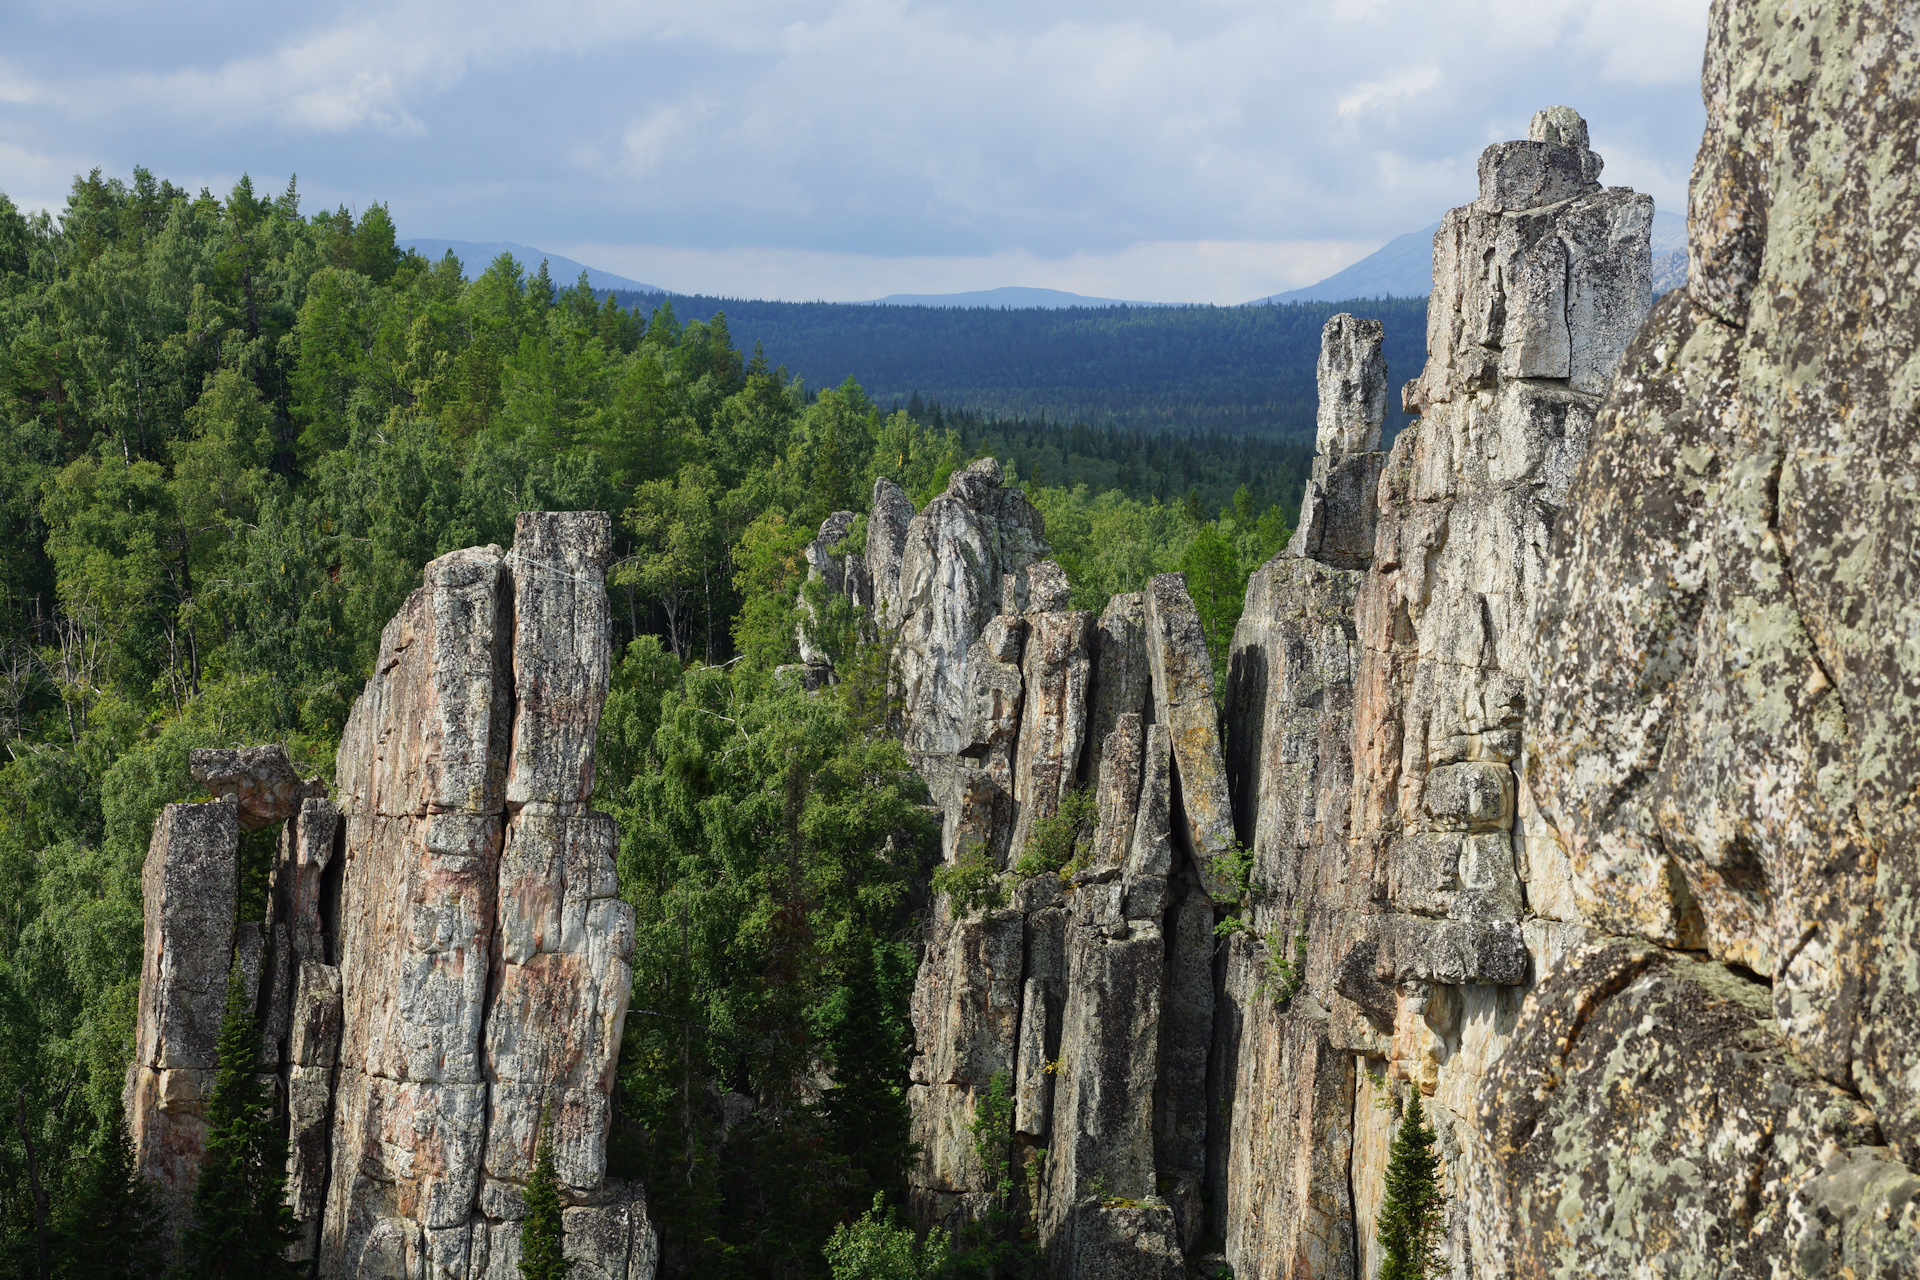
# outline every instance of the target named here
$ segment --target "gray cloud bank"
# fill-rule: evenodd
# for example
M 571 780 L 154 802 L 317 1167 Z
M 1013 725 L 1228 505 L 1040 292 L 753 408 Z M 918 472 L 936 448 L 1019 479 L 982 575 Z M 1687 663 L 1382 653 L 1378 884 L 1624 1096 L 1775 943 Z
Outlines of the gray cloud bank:
M 190 8 L 72 0 L 11 6 L 0 62 L 0 188 L 24 205 L 57 204 L 74 173 L 146 166 L 177 181 L 223 190 L 243 169 L 270 185 L 297 171 L 309 203 L 388 201 L 404 234 L 540 244 L 607 270 L 687 291 L 849 298 L 1018 284 L 1155 300 L 1237 301 L 1315 281 L 1472 194 L 1474 160 L 1485 143 L 1521 135 L 1535 108 L 1564 101 L 1586 113 L 1611 182 L 1635 185 L 1677 211 L 1702 121 L 1697 89 L 1706 0 L 1336 0 L 1326 3 L 915 4 L 882 0 L 522 5 L 415 0 L 282 11 L 221 1 Z

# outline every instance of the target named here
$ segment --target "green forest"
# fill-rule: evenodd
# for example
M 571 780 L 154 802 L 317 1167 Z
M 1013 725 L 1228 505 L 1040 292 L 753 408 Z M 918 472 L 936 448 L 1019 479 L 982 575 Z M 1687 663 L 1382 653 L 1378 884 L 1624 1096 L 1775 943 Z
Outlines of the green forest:
M 684 321 L 724 313 L 741 345 L 762 344 L 810 385 L 831 386 L 854 377 L 877 402 L 890 407 L 915 395 L 980 415 L 1111 426 L 1133 431 L 1311 438 L 1317 406 L 1316 371 L 1321 329 L 1329 316 L 1344 311 L 1384 321 L 1384 351 L 1394 386 L 1418 375 L 1425 359 L 1425 297 L 1231 306 L 1006 309 L 778 302 L 672 295 L 671 302 Z M 623 292 L 613 295 L 631 306 L 651 308 L 666 296 Z M 1406 422 L 1395 397 L 1386 423 L 1389 436 Z
M 923 505 L 969 457 L 1001 452 L 1040 509 L 1083 608 L 1161 571 L 1187 569 L 1220 661 L 1249 571 L 1283 545 L 1306 455 L 1248 450 L 1228 435 L 1179 441 L 951 414 L 922 402 L 884 413 L 854 382 L 813 391 L 759 345 L 743 352 L 725 314 L 682 320 L 669 304 L 641 314 L 503 257 L 477 276 L 398 250 L 385 207 L 302 213 L 297 189 L 191 193 L 136 169 L 132 180 L 78 179 L 60 216 L 25 216 L 0 194 L 0 1093 L 0 1276 L 146 1276 L 144 1252 L 100 1249 L 140 1217 L 119 1107 L 135 1021 L 142 925 L 140 869 L 163 804 L 199 798 L 185 768 L 189 748 L 284 741 L 303 770 L 329 775 L 340 729 L 374 662 L 381 630 L 434 555 L 510 539 L 520 510 L 601 509 L 615 514 L 616 670 L 601 733 L 596 803 L 619 819 L 621 884 L 639 919 L 611 1172 L 645 1179 L 663 1237 L 663 1275 L 827 1276 L 827 1241 L 875 1205 L 899 1206 L 908 1147 L 904 1094 L 913 921 L 936 851 L 923 790 L 884 728 L 885 658 L 840 635 L 844 684 L 812 697 L 773 674 L 792 654 L 807 542 L 829 511 L 864 508 L 876 476 L 891 476 Z M 240 1167 L 273 1145 L 231 1097 L 233 1185 L 273 1191 Z M 261 918 L 267 845 L 244 844 L 242 918 Z

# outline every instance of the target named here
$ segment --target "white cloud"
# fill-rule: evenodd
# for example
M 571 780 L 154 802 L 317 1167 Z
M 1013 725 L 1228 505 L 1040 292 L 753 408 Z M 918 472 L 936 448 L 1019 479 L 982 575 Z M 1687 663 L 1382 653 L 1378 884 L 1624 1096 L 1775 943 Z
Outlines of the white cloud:
M 108 0 L 75 0 L 72 12 L 45 3 L 13 31 L 0 70 L 0 190 L 56 190 L 25 156 L 76 156 L 119 173 L 140 162 L 167 176 L 299 171 L 305 188 L 358 205 L 385 198 L 408 232 L 551 245 L 677 245 L 686 265 L 718 275 L 662 282 L 718 290 L 721 276 L 820 283 L 829 269 L 875 279 L 882 259 L 983 284 L 1112 280 L 1074 290 L 1132 297 L 1251 298 L 1287 281 L 1226 294 L 1234 279 L 1281 274 L 1279 250 L 1204 250 L 1197 246 L 1372 244 L 1426 223 L 1472 195 L 1473 160 L 1488 141 L 1522 135 L 1534 109 L 1564 101 L 1587 114 L 1610 180 L 1642 183 L 1673 208 L 1698 138 L 1697 76 L 1707 0 L 1339 0 L 1331 6 L 1219 0 L 1204 4 L 877 0 L 555 0 L 544 2 L 409 0 L 280 11 L 221 0 L 183 10 Z M 986 280 L 988 268 L 1028 274 Z
M 1364 114 L 1393 109 L 1426 93 L 1440 84 L 1442 76 L 1439 67 L 1429 65 L 1405 70 L 1359 85 L 1338 100 L 1338 115 L 1349 120 Z

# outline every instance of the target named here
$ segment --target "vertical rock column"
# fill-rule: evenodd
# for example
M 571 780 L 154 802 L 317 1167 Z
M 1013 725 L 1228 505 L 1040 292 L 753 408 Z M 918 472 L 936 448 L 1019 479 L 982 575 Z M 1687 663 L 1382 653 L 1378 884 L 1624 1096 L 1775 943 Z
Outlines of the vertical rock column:
M 1214 1224 L 1237 1268 L 1267 1262 L 1269 1274 L 1353 1275 L 1361 1266 L 1361 1225 L 1353 1202 L 1368 1192 L 1364 1177 L 1350 1186 L 1358 1075 L 1350 1045 L 1338 1044 L 1331 1022 L 1335 962 L 1365 931 L 1364 915 L 1377 908 L 1349 844 L 1354 679 L 1359 653 L 1353 607 L 1373 551 L 1387 381 L 1380 323 L 1341 315 L 1329 319 L 1322 334 L 1318 452 L 1298 528 L 1287 550 L 1253 574 L 1234 639 L 1227 689 L 1227 762 L 1237 832 L 1253 856 L 1249 894 L 1238 906 L 1242 929 L 1227 938 L 1212 1086 L 1225 1122 L 1211 1152 Z M 1295 996 L 1282 1005 L 1282 988 L 1300 962 L 1298 937 L 1307 935 L 1306 974 Z
M 193 1188 L 205 1150 L 207 1101 L 211 1098 L 235 928 L 239 830 L 236 804 L 218 800 L 208 803 L 167 805 L 157 821 L 143 872 L 144 937 L 135 1062 L 129 1071 L 126 1104 L 139 1172 L 153 1181 L 174 1230 L 187 1221 Z
M 420 587 L 384 631 L 376 673 L 350 716 L 337 762 L 346 831 L 336 946 L 345 1024 L 331 1119 L 331 1170 L 320 1253 L 321 1274 L 508 1278 L 516 1273 L 524 1189 L 543 1112 L 551 1128 L 567 1211 L 568 1247 L 611 1278 L 651 1275 L 651 1234 L 638 1191 L 604 1181 L 608 1101 L 629 984 L 632 915 L 615 895 L 613 823 L 587 809 L 592 787 L 592 746 L 607 685 L 609 630 L 602 580 L 611 531 L 603 513 L 521 515 L 511 556 L 492 546 L 456 552 L 428 564 Z
M 1228 702 L 1236 819 L 1256 858 L 1249 930 L 1231 941 L 1216 1088 L 1232 1102 L 1232 1140 L 1215 1153 L 1215 1199 L 1230 1263 L 1251 1274 L 1373 1274 L 1379 1263 L 1372 1231 L 1395 1114 L 1375 1103 L 1414 1087 L 1431 1096 L 1453 1207 L 1446 1250 L 1456 1276 L 1492 1264 L 1483 1186 L 1489 1162 L 1474 1102 L 1480 1082 L 1503 1050 L 1523 988 L 1580 937 L 1564 856 L 1545 834 L 1519 777 L 1534 614 L 1548 585 L 1548 538 L 1612 372 L 1649 303 L 1651 200 L 1623 189 L 1601 190 L 1582 120 L 1564 107 L 1539 113 L 1526 141 L 1490 146 L 1480 162 L 1480 199 L 1447 215 L 1437 235 L 1426 370 L 1403 394 L 1418 419 L 1384 456 L 1376 452 L 1386 379 L 1372 325 L 1337 316 L 1322 337 L 1320 454 L 1291 553 L 1256 574 L 1239 630 Z
M 426 565 L 422 583 L 384 630 L 374 676 L 350 714 L 336 762 L 346 833 L 339 950 L 344 1016 L 331 1144 L 332 1169 L 320 1254 L 321 1274 L 467 1274 L 487 1134 L 487 1091 L 481 1043 L 493 953 L 512 702 L 512 596 L 503 553 L 492 546 L 453 552 Z
M 512 554 L 514 719 L 505 794 L 509 815 L 498 880 L 499 923 L 484 1041 L 488 1082 L 486 1175 L 479 1206 L 489 1222 L 490 1255 L 517 1250 L 519 1220 L 543 1111 L 554 1140 L 557 1176 L 576 1197 L 601 1191 L 613 1077 L 631 984 L 632 908 L 617 896 L 615 867 L 618 833 L 610 816 L 590 812 L 594 742 L 610 674 L 610 617 L 602 580 L 612 537 L 607 517 L 529 513 L 519 517 Z
M 1571 908 L 1566 860 L 1542 829 L 1516 769 L 1524 765 L 1527 683 L 1539 660 L 1532 620 L 1551 584 L 1548 553 L 1552 523 L 1587 447 L 1601 396 L 1649 305 L 1651 198 L 1623 188 L 1602 189 L 1583 120 L 1559 106 L 1536 114 L 1528 140 L 1490 146 L 1479 160 L 1480 198 L 1447 214 L 1437 235 L 1426 368 L 1404 397 L 1422 416 L 1395 444 L 1381 480 L 1377 549 L 1356 608 L 1362 656 L 1356 684 L 1355 771 L 1350 840 L 1364 852 L 1370 897 L 1382 908 L 1340 958 L 1333 1021 L 1335 1043 L 1366 1056 L 1366 1069 L 1429 1093 L 1454 1207 L 1447 1249 L 1456 1273 L 1469 1274 L 1491 1247 L 1479 1186 L 1489 1161 L 1474 1105 L 1481 1080 L 1504 1049 L 1525 984 L 1550 970 L 1581 931 Z M 1357 1150 L 1382 1152 L 1391 1115 L 1355 1113 Z M 1354 1186 L 1377 1186 L 1382 1170 L 1355 1167 Z M 1362 1257 L 1371 1259 L 1371 1231 L 1360 1230 Z

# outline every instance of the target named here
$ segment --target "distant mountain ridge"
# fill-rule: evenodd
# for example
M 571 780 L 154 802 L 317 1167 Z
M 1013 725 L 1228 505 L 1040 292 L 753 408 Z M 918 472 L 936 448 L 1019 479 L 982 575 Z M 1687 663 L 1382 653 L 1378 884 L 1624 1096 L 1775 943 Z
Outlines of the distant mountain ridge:
M 551 278 L 560 286 L 572 286 L 583 270 L 587 274 L 589 286 L 597 291 L 619 290 L 656 294 L 670 293 L 660 287 L 587 266 L 565 256 L 512 242 L 478 242 L 433 238 L 420 238 L 398 241 L 400 247 L 413 249 L 429 259 L 437 260 L 450 250 L 462 262 L 464 275 L 469 279 L 477 277 L 502 253 L 511 254 L 529 274 L 536 272 L 541 261 L 547 261 Z

